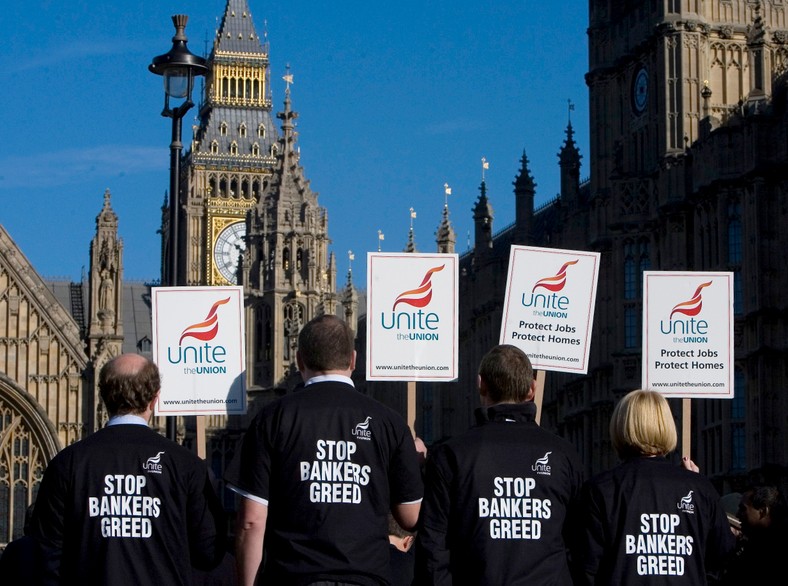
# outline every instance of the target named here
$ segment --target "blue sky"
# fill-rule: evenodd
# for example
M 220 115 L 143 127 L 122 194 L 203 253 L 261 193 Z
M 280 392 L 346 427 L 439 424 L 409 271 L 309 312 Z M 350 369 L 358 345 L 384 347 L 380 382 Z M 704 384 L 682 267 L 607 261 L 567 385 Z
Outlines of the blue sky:
M 419 252 L 432 252 L 444 202 L 444 182 L 453 188 L 448 201 L 459 253 L 466 251 L 481 177 L 481 157 L 490 161 L 485 177 L 495 215 L 493 229 L 497 231 L 514 221 L 513 182 L 524 150 L 537 186 L 537 205 L 554 197 L 559 189 L 558 152 L 564 142 L 569 100 L 576 104 L 571 119 L 583 160 L 581 177 L 588 177 L 588 99 L 584 76 L 587 69 L 587 2 L 578 0 L 555 3 L 547 10 L 542 1 L 360 2 L 329 3 L 295 0 L 286 3 L 248 0 L 258 32 L 269 31 L 274 114 L 282 108 L 287 65 L 294 77 L 291 94 L 297 118 L 302 166 L 329 218 L 329 234 L 337 260 L 339 284 L 344 284 L 352 249 L 354 284 L 365 287 L 365 252 L 378 250 L 378 229 L 383 232 L 382 251 L 399 252 L 406 246 L 412 206 L 415 239 Z M 135 2 L 32 1 L 7 4 L 0 25 L 3 41 L 0 63 L 5 79 L 0 108 L 3 147 L 0 156 L 0 221 L 40 275 L 78 280 L 89 259 L 89 245 L 106 188 L 110 189 L 124 244 L 125 279 L 151 280 L 159 277 L 161 207 L 169 179 L 170 120 L 159 116 L 164 103 L 161 79 L 147 71 L 152 58 L 169 50 L 174 29 L 169 16 L 188 13 L 189 48 L 196 54 L 205 54 L 224 10 L 225 0 L 139 0 Z M 196 108 L 184 120 L 184 144 L 189 145 Z

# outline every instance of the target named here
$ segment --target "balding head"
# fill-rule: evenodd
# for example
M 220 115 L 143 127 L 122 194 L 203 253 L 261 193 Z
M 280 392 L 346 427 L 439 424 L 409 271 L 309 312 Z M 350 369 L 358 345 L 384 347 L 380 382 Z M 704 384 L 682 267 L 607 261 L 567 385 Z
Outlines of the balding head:
M 100 394 L 110 416 L 129 414 L 143 414 L 158 394 L 160 387 L 160 379 L 157 366 L 150 360 L 138 354 L 123 354 L 106 363 L 101 370 L 99 377 L 99 388 Z

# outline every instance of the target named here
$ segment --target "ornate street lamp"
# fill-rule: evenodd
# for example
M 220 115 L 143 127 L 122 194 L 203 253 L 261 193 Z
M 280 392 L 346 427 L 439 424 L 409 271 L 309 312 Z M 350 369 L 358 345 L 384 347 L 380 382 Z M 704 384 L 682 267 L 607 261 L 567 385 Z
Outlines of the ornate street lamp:
M 172 118 L 172 139 L 170 147 L 170 170 L 169 219 L 166 280 L 168 286 L 178 286 L 179 219 L 180 197 L 179 185 L 180 175 L 180 161 L 183 145 L 181 141 L 182 127 L 182 118 L 194 105 L 191 98 L 195 77 L 207 73 L 206 60 L 191 53 L 187 47 L 187 38 L 184 32 L 188 19 L 188 15 L 175 15 L 171 17 L 177 33 L 172 39 L 173 46 L 168 53 L 155 57 L 148 68 L 155 74 L 163 76 L 164 81 L 165 101 L 162 116 Z M 168 416 L 166 434 L 170 440 L 176 440 L 176 419 Z M 180 105 L 171 106 L 170 99 L 183 100 Z
M 172 118 L 172 141 L 170 147 L 171 154 L 170 159 L 169 234 L 166 284 L 172 286 L 178 285 L 178 259 L 180 194 L 179 190 L 180 168 L 180 159 L 183 146 L 181 141 L 182 119 L 186 112 L 194 106 L 191 97 L 194 84 L 194 78 L 207 72 L 206 60 L 191 53 L 187 47 L 187 38 L 184 32 L 188 19 L 188 15 L 176 15 L 171 17 L 177 32 L 172 39 L 173 46 L 168 53 L 155 57 L 149 67 L 150 71 L 164 78 L 165 102 L 162 116 Z M 183 100 L 178 106 L 171 106 L 170 99 Z

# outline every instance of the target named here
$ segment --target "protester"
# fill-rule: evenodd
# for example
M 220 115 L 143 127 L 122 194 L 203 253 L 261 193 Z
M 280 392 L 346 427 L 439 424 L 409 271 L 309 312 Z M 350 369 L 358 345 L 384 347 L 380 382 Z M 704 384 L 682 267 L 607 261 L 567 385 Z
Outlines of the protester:
M 676 427 L 667 401 L 661 394 L 646 389 L 629 392 L 615 407 L 609 424 L 612 444 L 622 462 L 613 469 L 593 477 L 583 487 L 583 531 L 579 535 L 578 552 L 584 583 L 598 585 L 644 584 L 655 585 L 702 585 L 708 583 L 709 575 L 716 575 L 734 546 L 734 539 L 718 493 L 707 479 L 697 472 L 697 467 L 687 457 L 680 466 L 669 462 L 666 457 L 675 450 L 677 443 Z
M 741 497 L 737 515 L 741 525 L 741 533 L 738 552 L 729 563 L 721 583 L 727 586 L 731 586 L 749 583 L 761 586 L 785 585 L 788 568 L 788 508 L 784 497 L 774 485 L 755 485 L 746 490 Z
M 306 386 L 265 406 L 247 429 L 237 462 L 226 473 L 227 484 L 241 495 L 236 532 L 236 552 L 240 584 L 252 586 L 259 571 L 265 584 L 311 584 L 321 581 L 358 584 L 385 584 L 389 574 L 387 516 L 390 510 L 401 527 L 412 530 L 417 522 L 423 487 L 414 439 L 403 418 L 380 403 L 355 391 L 350 376 L 355 367 L 354 335 L 346 323 L 334 316 L 322 315 L 308 322 L 300 332 L 296 361 Z
M 476 413 L 478 423 L 468 431 L 432 449 L 426 465 L 425 494 L 417 535 L 416 572 L 418 584 L 571 584 L 570 565 L 565 533 L 582 483 L 581 465 L 574 449 L 567 441 L 543 429 L 536 423 L 535 384 L 531 363 L 526 354 L 513 345 L 500 345 L 489 351 L 481 361 L 477 382 L 482 406 Z
M 160 389 L 160 377 L 156 365 L 138 354 L 123 354 L 109 361 L 100 371 L 99 391 L 110 417 L 106 427 L 61 451 L 49 464 L 39 490 L 32 522 L 32 534 L 37 540 L 43 584 L 118 585 L 191 584 L 193 568 L 212 569 L 225 555 L 225 514 L 211 484 L 205 463 L 193 453 L 158 434 L 148 426 Z

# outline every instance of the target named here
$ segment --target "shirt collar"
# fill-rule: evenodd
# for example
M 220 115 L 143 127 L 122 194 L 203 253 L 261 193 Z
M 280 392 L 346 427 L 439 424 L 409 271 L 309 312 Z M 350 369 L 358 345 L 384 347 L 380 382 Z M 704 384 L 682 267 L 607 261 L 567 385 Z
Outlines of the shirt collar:
M 107 427 L 115 425 L 127 424 L 131 424 L 148 426 L 148 422 L 143 418 L 137 415 L 131 414 L 124 414 L 111 417 L 107 423 Z
M 324 382 L 329 381 L 340 382 L 347 384 L 354 387 L 352 379 L 344 375 L 336 374 L 324 374 L 315 376 L 306 381 L 304 386 L 308 386 L 315 383 Z

